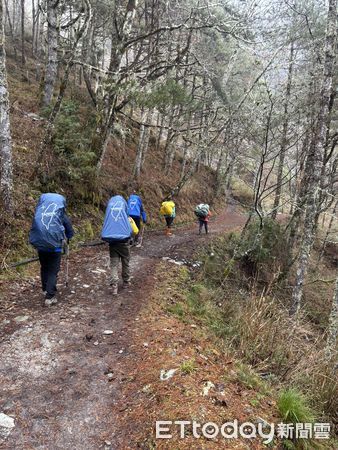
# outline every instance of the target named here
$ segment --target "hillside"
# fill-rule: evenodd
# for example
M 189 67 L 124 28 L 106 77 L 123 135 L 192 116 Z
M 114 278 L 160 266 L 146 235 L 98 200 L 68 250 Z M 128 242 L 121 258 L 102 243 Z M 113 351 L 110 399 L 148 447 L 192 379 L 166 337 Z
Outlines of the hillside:
M 101 226 L 106 202 L 112 192 L 120 193 L 126 197 L 135 189 L 142 195 L 149 215 L 148 227 L 156 227 L 160 225 L 159 207 L 164 198 L 179 182 L 180 165 L 177 159 L 169 174 L 163 173 L 162 148 L 155 148 L 155 137 L 151 136 L 149 150 L 143 171 L 139 179 L 133 178 L 132 172 L 138 141 L 139 129 L 134 122 L 127 123 L 124 119 L 121 125 L 126 132 L 126 138 L 122 139 L 120 134 L 113 135 L 108 147 L 101 175 L 93 191 L 92 173 L 80 166 L 78 173 L 69 173 L 64 166 L 65 162 L 61 155 L 54 155 L 48 163 L 53 169 L 42 185 L 32 182 L 32 174 L 46 124 L 46 119 L 40 115 L 39 99 L 40 95 L 40 86 L 36 81 L 32 61 L 27 62 L 27 68 L 24 72 L 14 61 L 8 58 L 9 89 L 11 104 L 11 117 L 13 133 L 13 152 L 15 185 L 14 198 L 16 206 L 14 216 L 8 219 L 11 230 L 6 234 L 2 244 L 6 256 L 3 265 L 17 260 L 33 253 L 28 243 L 28 234 L 37 200 L 43 192 L 56 191 L 65 195 L 69 206 L 69 213 L 74 223 L 76 231 L 76 241 L 86 241 L 98 236 Z M 80 89 L 77 85 L 72 87 L 72 95 L 65 100 L 64 112 L 56 126 L 55 140 L 62 139 L 66 150 L 77 146 L 80 132 L 87 127 L 94 113 L 84 86 Z M 200 202 L 211 203 L 217 210 L 221 205 L 223 200 L 214 198 L 213 187 L 215 183 L 215 174 L 212 169 L 203 166 L 183 188 L 177 200 L 177 224 L 194 220 L 193 209 Z M 64 134 L 59 137 L 58 130 Z M 74 161 L 80 164 L 86 162 Z

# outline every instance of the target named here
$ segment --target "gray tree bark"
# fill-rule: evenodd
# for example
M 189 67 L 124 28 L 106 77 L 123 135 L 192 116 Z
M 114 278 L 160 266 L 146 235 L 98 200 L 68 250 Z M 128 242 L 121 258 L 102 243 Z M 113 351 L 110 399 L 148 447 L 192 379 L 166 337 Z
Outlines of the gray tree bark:
M 289 107 L 291 92 L 293 72 L 294 45 L 294 43 L 292 40 L 290 47 L 290 51 L 287 83 L 285 96 L 284 109 L 283 127 L 282 131 L 281 144 L 279 156 L 279 161 L 277 177 L 277 183 L 274 202 L 272 214 L 271 215 L 273 219 L 275 219 L 279 208 L 282 191 L 282 185 L 284 165 L 285 155 L 286 150 L 288 142 L 289 116 Z
M 21 64 L 24 65 L 25 65 L 26 60 L 25 53 L 25 0 L 21 0 Z
M 12 156 L 12 145 L 10 129 L 9 104 L 6 65 L 5 40 L 4 23 L 4 15 L 3 0 L 1 0 L 0 3 L 0 190 L 2 206 L 6 212 L 11 212 L 13 204 L 12 194 L 13 190 Z
M 58 53 L 57 55 L 58 47 L 59 32 L 58 23 L 58 7 L 60 0 L 47 0 L 47 48 L 48 46 L 47 55 L 47 61 L 45 73 L 43 100 L 42 102 L 43 106 L 48 106 L 51 102 L 53 96 L 55 83 L 57 78 L 58 66 Z
M 338 325 L 338 277 L 337 275 L 335 286 L 332 303 L 332 307 L 329 322 L 328 334 L 327 339 L 327 355 L 331 355 L 332 353 L 337 351 L 337 347 Z

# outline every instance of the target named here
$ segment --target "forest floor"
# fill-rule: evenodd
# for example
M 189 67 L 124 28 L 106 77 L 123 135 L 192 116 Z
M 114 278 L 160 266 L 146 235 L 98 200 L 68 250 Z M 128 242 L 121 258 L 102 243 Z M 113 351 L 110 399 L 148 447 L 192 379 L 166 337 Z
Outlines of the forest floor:
M 15 418 L 15 426 L 7 439 L 0 442 L 0 449 L 70 449 L 74 450 L 154 448 L 264 448 L 260 443 L 235 441 L 223 442 L 198 441 L 198 445 L 190 440 L 174 445 L 172 441 L 154 440 L 155 419 L 165 420 L 164 414 L 168 413 L 172 420 L 189 419 L 198 415 L 206 420 L 243 419 L 252 411 L 249 400 L 255 393 L 241 387 L 235 382 L 221 383 L 225 370 L 233 372 L 232 361 L 220 354 L 195 326 L 178 320 L 161 307 L 155 294 L 173 268 L 178 269 L 174 261 L 191 260 L 196 249 L 223 232 L 241 227 L 246 219 L 245 215 L 233 209 L 221 214 L 211 221 L 211 234 L 199 236 L 196 225 L 177 229 L 172 237 L 166 237 L 159 231 L 146 232 L 142 248 L 133 248 L 132 255 L 133 281 L 130 288 L 113 298 L 108 282 L 108 252 L 105 246 L 85 248 L 70 254 L 70 285 L 66 289 L 63 269 L 59 278 L 59 304 L 45 309 L 39 286 L 38 265 L 34 265 L 34 274 L 19 282 L 6 282 L 2 287 L 0 331 L 0 411 Z M 190 374 L 176 373 L 171 379 L 160 381 L 160 371 L 174 368 L 192 357 L 199 369 Z M 272 402 L 267 402 L 259 408 L 258 415 L 271 418 Z M 201 393 L 209 380 L 213 383 L 213 395 L 203 397 Z

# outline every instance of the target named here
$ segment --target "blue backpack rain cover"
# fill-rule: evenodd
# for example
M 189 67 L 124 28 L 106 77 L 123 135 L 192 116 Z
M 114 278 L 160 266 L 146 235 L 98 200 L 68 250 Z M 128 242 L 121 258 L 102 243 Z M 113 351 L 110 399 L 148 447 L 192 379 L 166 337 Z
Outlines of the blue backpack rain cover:
M 135 194 L 131 194 L 128 200 L 128 212 L 129 216 L 134 216 L 139 217 L 141 214 L 141 208 L 142 204 L 141 200 L 139 196 Z
M 41 195 L 36 209 L 29 237 L 30 243 L 38 250 L 52 251 L 61 247 L 65 236 L 65 229 L 63 223 L 64 214 L 66 205 L 66 200 L 62 195 L 53 193 L 47 193 Z
M 144 222 L 146 222 L 147 217 L 145 212 L 143 208 L 142 200 L 141 199 L 137 194 L 131 194 L 128 200 L 128 212 L 129 216 L 135 217 L 139 217 L 142 216 L 143 223 Z
M 102 240 L 110 243 L 128 240 L 132 235 L 132 229 L 128 217 L 128 210 L 127 203 L 122 196 L 118 195 L 111 198 L 108 203 L 106 210 L 101 236 Z

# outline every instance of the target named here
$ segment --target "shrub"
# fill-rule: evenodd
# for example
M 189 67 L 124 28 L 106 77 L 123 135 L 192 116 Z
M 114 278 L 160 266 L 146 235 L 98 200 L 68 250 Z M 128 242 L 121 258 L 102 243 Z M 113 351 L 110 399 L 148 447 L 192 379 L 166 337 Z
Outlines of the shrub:
M 251 221 L 244 233 L 237 242 L 237 246 L 234 251 L 234 257 L 240 260 L 243 267 L 249 276 L 256 278 L 261 282 L 270 283 L 280 274 L 287 265 L 289 260 L 289 255 L 287 242 L 282 228 L 280 224 L 270 218 L 265 218 L 261 224 L 259 220 Z
M 238 178 L 234 178 L 231 182 L 231 189 L 233 198 L 240 202 L 242 204 L 246 206 L 251 206 L 253 201 L 254 196 L 254 192 L 252 188 L 242 180 Z
M 285 423 L 313 423 L 315 415 L 307 403 L 307 399 L 299 392 L 293 389 L 289 389 L 281 392 L 278 399 L 277 404 L 281 418 Z
M 194 359 L 190 359 L 186 361 L 185 361 L 180 365 L 180 369 L 182 373 L 188 375 L 192 373 L 196 370 L 196 364 Z
M 92 200 L 91 193 L 95 185 L 96 171 L 96 155 L 91 149 L 90 141 L 92 130 L 94 126 L 94 118 L 89 113 L 85 124 L 81 122 L 79 104 L 71 100 L 65 100 L 57 117 L 52 138 L 52 144 L 54 152 L 53 170 L 49 178 L 44 181 L 44 189 L 57 190 L 61 184 L 63 189 L 72 191 L 72 199 L 80 198 Z M 48 109 L 44 109 L 43 114 L 48 116 Z M 81 111 L 81 116 L 84 116 L 83 111 Z

